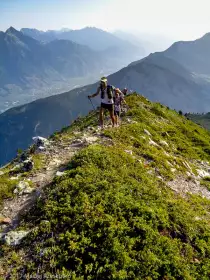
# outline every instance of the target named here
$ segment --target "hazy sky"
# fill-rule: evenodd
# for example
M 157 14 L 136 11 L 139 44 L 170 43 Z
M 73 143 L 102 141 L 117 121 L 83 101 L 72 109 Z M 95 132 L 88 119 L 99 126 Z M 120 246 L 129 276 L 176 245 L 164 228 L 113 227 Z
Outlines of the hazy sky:
M 160 34 L 175 39 L 194 39 L 200 37 L 205 33 L 210 32 L 210 0 L 125 0 L 34 0 L 0 0 L 0 30 L 6 30 L 10 25 L 16 28 L 29 27 L 43 30 L 52 29 L 59 29 L 65 27 L 76 29 L 88 26 L 95 26 L 111 32 L 116 29 L 131 30 L 142 33 Z

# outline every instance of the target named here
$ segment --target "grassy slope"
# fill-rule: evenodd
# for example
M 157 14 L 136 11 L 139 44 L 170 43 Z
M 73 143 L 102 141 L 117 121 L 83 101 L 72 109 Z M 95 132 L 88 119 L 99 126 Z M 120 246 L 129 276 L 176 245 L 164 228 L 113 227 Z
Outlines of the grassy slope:
M 159 104 L 151 103 L 139 95 L 131 95 L 127 99 L 130 109 L 126 118 L 127 122 L 117 129 L 108 129 L 103 133 L 111 139 L 112 145 L 105 145 L 95 144 L 81 150 L 70 163 L 66 175 L 60 178 L 56 177 L 54 181 L 45 191 L 46 195 L 44 200 L 40 200 L 34 208 L 23 221 L 22 227 L 34 228 L 22 245 L 14 249 L 2 246 L 1 253 L 6 269 L 10 268 L 13 275 L 39 272 L 37 273 L 68 275 L 68 279 L 204 279 L 210 279 L 210 218 L 209 214 L 210 201 L 197 196 L 187 196 L 183 198 L 171 191 L 165 184 L 169 180 L 188 171 L 183 161 L 187 159 L 210 160 L 209 132 L 180 116 L 174 111 L 169 110 Z M 74 129 L 83 131 L 88 125 L 97 125 L 96 117 L 93 113 L 52 137 L 60 141 L 69 141 L 73 136 Z M 149 136 L 143 133 L 146 128 L 152 135 L 151 137 L 160 147 L 149 146 Z M 168 146 L 161 147 L 161 140 L 167 141 Z M 132 123 L 128 124 L 127 118 L 131 119 Z M 177 172 L 172 172 L 172 166 Z

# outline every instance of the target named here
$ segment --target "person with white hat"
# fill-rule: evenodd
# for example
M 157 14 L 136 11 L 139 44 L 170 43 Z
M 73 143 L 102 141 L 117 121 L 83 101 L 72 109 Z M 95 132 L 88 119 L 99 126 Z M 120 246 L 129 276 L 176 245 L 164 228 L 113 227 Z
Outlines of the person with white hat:
M 114 107 L 114 101 L 113 97 L 114 93 L 114 87 L 110 85 L 108 85 L 108 81 L 106 77 L 102 77 L 100 81 L 100 84 L 95 94 L 87 96 L 89 97 L 87 98 L 92 98 L 97 96 L 97 95 L 101 94 L 101 99 L 100 118 L 100 123 L 102 130 L 104 127 L 104 111 L 106 110 L 110 111 L 109 112 L 112 123 L 113 128 L 115 124 Z

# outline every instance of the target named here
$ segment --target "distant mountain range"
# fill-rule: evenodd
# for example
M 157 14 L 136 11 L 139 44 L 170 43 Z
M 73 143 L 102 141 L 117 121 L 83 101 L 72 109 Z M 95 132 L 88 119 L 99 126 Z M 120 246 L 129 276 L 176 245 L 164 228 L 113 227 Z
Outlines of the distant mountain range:
M 103 30 L 93 27 L 87 27 L 82 29 L 76 30 L 72 30 L 66 29 L 58 31 L 53 30 L 45 31 L 47 32 L 37 30 L 37 29 L 22 28 L 20 31 L 24 34 L 33 38 L 39 41 L 50 42 L 56 40 L 69 40 L 75 42 L 79 44 L 85 45 L 96 51 L 103 51 L 113 47 L 118 48 L 129 53 L 135 49 L 137 49 L 133 41 L 129 39 L 124 39 L 120 38 L 114 34 L 112 34 Z M 143 56 L 145 51 L 141 45 L 139 45 L 138 50 Z
M 145 56 L 150 54 L 151 53 L 159 51 L 163 51 L 167 49 L 174 41 L 172 38 L 168 38 L 161 35 L 155 34 L 143 33 L 131 31 L 132 32 L 127 32 L 120 30 L 118 30 L 112 33 L 119 38 L 133 43 L 134 45 L 143 47 L 145 51 Z
M 91 49 L 98 52 L 104 57 L 106 62 L 108 60 L 106 67 L 110 66 L 109 72 L 119 69 L 128 64 L 132 61 L 139 57 L 143 57 L 145 53 L 145 49 L 143 48 L 141 44 L 137 44 L 129 38 L 123 39 L 110 33 L 100 29 L 93 27 L 86 27 L 86 28 L 75 30 L 66 29 L 58 30 L 41 31 L 36 29 L 22 28 L 20 31 L 24 34 L 33 38 L 39 41 L 47 43 L 52 42 L 56 40 L 69 40 L 78 44 L 82 45 L 87 46 Z
M 161 102 L 171 108 L 185 112 L 206 112 L 210 111 L 210 87 L 208 69 L 208 63 L 201 63 L 206 59 L 208 62 L 210 49 L 210 39 L 208 34 L 200 39 L 192 42 L 178 42 L 174 44 L 166 51 L 152 54 L 145 58 L 135 62 L 108 77 L 110 83 L 118 87 L 128 87 L 130 90 L 139 92 L 153 101 Z M 79 115 L 86 114 L 91 107 L 86 95 L 95 92 L 98 83 L 94 84 L 73 90 L 60 95 L 38 100 L 32 103 L 9 110 L 0 116 L 0 155 L 1 163 L 8 161 L 14 156 L 17 148 L 24 148 L 31 143 L 32 136 L 36 135 L 47 136 L 67 125 Z M 100 100 L 96 98 L 93 102 L 98 105 Z M 189 50 L 185 58 L 183 54 Z
M 107 32 L 93 28 L 88 28 L 72 32 L 74 36 L 70 36 L 71 31 L 55 31 L 43 32 L 35 30 L 23 29 L 21 33 L 12 27 L 5 32 L 0 32 L 0 46 L 1 50 L 0 65 L 0 112 L 8 107 L 12 107 L 16 101 L 20 104 L 32 101 L 41 97 L 61 92 L 65 90 L 81 84 L 88 83 L 96 80 L 102 75 L 113 72 L 127 64 L 137 57 L 143 57 L 142 49 L 135 46 L 128 42 L 122 40 Z M 47 38 L 42 41 L 42 37 Z
M 53 79 L 57 80 L 62 77 L 73 77 L 84 76 L 90 71 L 95 72 L 99 70 L 99 65 L 104 61 L 100 55 L 101 54 L 95 52 L 86 46 L 79 45 L 73 42 L 66 40 L 58 40 L 45 44 L 31 38 L 18 31 L 13 28 L 9 28 L 5 33 L 1 32 L 0 34 L 1 52 L 2 53 L 0 62 L 1 68 L 0 85 L 13 84 L 26 86 L 30 85 L 36 88 L 37 82 L 44 83 Z

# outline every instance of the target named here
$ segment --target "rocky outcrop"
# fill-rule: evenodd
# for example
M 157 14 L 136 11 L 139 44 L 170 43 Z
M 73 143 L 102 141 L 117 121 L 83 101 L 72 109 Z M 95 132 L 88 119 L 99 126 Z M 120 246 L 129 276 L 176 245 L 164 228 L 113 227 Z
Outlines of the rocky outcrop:
M 30 186 L 29 182 L 25 181 L 22 181 L 18 183 L 14 191 L 14 194 L 16 194 L 20 196 L 21 195 L 29 194 L 33 192 L 34 191 L 36 190 Z
M 20 244 L 23 239 L 24 238 L 28 235 L 29 231 L 11 231 L 9 232 L 2 237 L 2 240 L 9 246 L 15 246 Z

